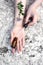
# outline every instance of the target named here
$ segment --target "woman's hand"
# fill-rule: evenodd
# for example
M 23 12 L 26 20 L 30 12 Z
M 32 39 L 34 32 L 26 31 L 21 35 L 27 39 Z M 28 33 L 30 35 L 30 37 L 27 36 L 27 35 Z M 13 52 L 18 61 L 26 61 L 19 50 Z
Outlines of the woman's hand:
M 27 15 L 25 20 L 27 23 L 29 19 L 32 15 L 33 16 L 33 20 L 30 24 L 29 22 L 29 25 L 33 25 L 34 24 L 38 21 L 39 17 L 37 13 L 35 7 L 34 9 L 34 5 L 31 5 L 27 12 Z
M 16 25 L 13 29 L 11 33 L 11 44 L 13 40 L 15 37 L 17 37 L 17 50 L 18 52 L 22 51 L 23 48 L 25 43 L 25 37 L 24 28 L 18 24 L 19 25 Z M 13 54 L 15 50 L 16 49 L 12 49 Z

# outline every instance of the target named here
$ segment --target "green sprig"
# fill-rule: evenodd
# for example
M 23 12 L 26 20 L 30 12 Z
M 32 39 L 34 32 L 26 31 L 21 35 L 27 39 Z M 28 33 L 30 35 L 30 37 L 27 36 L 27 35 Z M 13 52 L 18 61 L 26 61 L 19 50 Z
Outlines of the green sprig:
M 19 10 L 19 16 L 22 15 L 24 15 L 23 10 L 24 5 L 23 5 L 21 1 L 17 4 L 17 6 Z

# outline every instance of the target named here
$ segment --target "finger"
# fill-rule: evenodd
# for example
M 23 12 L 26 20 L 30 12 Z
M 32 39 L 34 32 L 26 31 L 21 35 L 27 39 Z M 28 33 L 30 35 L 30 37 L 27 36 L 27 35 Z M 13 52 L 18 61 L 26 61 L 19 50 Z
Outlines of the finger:
M 15 50 L 13 47 L 12 52 L 14 55 Z
M 11 44 L 15 36 L 14 33 L 11 33 Z
M 20 39 L 19 48 L 21 52 L 22 50 L 23 47 L 22 46 L 22 41 Z
M 25 36 L 23 39 L 23 49 L 25 45 Z
M 25 32 L 23 35 L 23 38 L 21 39 L 22 43 L 22 47 L 26 46 L 25 45 Z
M 19 40 L 17 40 L 17 49 L 19 53 Z
M 26 20 L 26 24 L 30 16 L 29 12 L 26 17 L 26 18 L 25 22 Z
M 22 44 L 22 48 L 23 46 L 23 37 L 21 40 Z

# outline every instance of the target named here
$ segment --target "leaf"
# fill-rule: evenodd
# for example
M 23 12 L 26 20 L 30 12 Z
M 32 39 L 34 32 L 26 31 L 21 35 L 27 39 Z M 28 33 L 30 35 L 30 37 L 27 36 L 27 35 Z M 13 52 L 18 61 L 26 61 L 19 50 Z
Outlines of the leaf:
M 22 4 L 21 0 L 17 5 L 18 5 Z
M 20 12 L 22 15 L 22 10 Z
M 17 6 L 19 10 L 19 14 L 20 14 L 24 15 L 23 10 L 23 5 L 21 1 L 17 4 Z
M 24 15 L 24 13 L 21 14 Z

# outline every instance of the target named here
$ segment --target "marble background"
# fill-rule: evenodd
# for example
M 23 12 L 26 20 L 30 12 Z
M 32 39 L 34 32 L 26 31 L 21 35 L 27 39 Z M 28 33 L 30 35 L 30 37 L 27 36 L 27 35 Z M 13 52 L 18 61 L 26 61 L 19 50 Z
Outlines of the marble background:
M 25 38 L 26 43 L 25 44 L 25 48 L 22 50 L 24 51 L 19 54 L 17 52 L 13 55 L 10 51 L 10 50 L 5 54 L 0 55 L 0 65 L 43 65 L 43 3 L 38 7 L 37 11 L 40 17 L 40 19 L 35 25 L 31 26 L 29 26 L 26 30 L 25 28 L 26 37 L 25 35 L 26 40 Z M 15 17 L 14 12 L 15 11 L 14 8 L 15 8 L 14 4 L 14 0 L 0 0 L 0 47 L 6 46 L 9 47 L 10 46 L 9 42 L 10 44 L 10 37 L 11 31 L 13 27 L 13 22 L 14 24 L 13 20 L 14 22 L 14 15 Z

